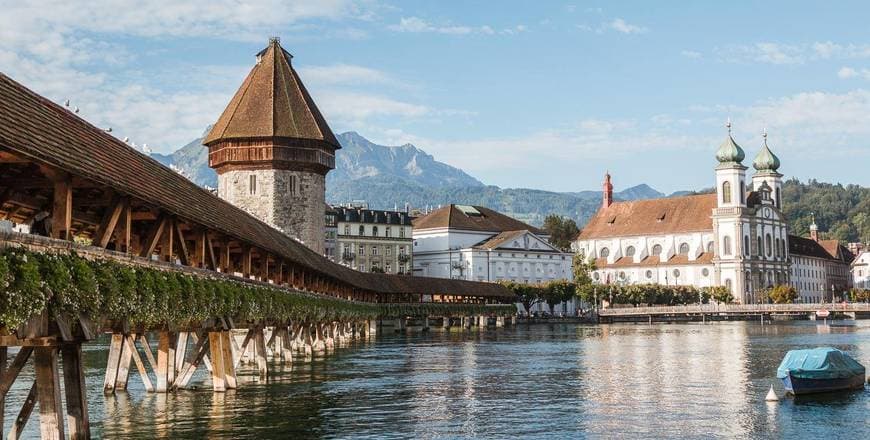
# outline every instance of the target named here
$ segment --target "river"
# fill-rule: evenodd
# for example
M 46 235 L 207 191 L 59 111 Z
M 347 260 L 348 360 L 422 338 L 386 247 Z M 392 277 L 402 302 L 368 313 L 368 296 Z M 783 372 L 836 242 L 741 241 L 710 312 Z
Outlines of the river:
M 273 368 L 268 384 L 255 379 L 250 368 L 240 370 L 240 389 L 215 395 L 205 383 L 200 389 L 162 395 L 145 393 L 137 376 L 131 373 L 129 392 L 104 398 L 101 388 L 106 351 L 105 339 L 85 346 L 92 430 L 96 437 L 145 439 L 400 438 L 596 438 L 614 437 L 649 438 L 870 438 L 870 390 L 832 397 L 766 403 L 763 396 L 775 381 L 775 368 L 788 349 L 829 345 L 848 351 L 865 366 L 870 366 L 870 321 L 844 321 L 828 327 L 811 321 L 764 325 L 743 322 L 704 324 L 604 325 L 545 324 L 468 333 L 436 331 L 411 335 L 379 334 L 375 340 L 355 343 L 313 361 Z M 6 432 L 30 382 L 18 380 L 7 402 Z M 25 437 L 38 437 L 38 423 L 35 411 Z

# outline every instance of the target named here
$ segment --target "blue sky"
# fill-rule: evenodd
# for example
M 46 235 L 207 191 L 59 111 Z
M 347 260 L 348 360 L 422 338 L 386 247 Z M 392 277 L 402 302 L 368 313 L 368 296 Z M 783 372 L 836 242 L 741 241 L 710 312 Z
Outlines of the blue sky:
M 645 182 L 665 192 L 712 186 L 713 154 L 725 135 L 724 120 L 733 119 L 735 137 L 751 159 L 760 147 L 762 128 L 768 128 L 770 146 L 781 158 L 785 175 L 870 186 L 870 33 L 866 25 L 870 4 L 845 1 L 824 5 L 808 2 L 540 2 L 482 1 L 399 2 L 328 0 L 309 2 L 165 1 L 24 2 L 0 0 L 0 71 L 58 102 L 69 98 L 87 120 L 159 152 L 169 152 L 195 138 L 217 118 L 271 35 L 278 35 L 334 131 L 354 130 L 377 143 L 396 145 L 409 142 L 493 185 L 567 191 L 598 188 L 604 171 L 611 170 L 617 189 Z

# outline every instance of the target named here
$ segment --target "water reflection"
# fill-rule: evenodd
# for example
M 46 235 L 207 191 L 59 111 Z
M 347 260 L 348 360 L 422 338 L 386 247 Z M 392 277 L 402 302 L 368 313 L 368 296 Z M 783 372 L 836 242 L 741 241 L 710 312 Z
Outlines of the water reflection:
M 778 323 L 762 326 L 756 323 L 605 325 L 543 325 L 464 333 L 436 330 L 429 334 L 400 335 L 382 334 L 375 341 L 354 342 L 307 361 L 273 365 L 268 383 L 259 382 L 254 366 L 242 365 L 239 370 L 239 389 L 224 393 L 211 393 L 208 375 L 200 371 L 193 379 L 199 388 L 166 395 L 146 394 L 136 375 L 131 376 L 129 392 L 103 397 L 101 386 L 106 353 L 103 341 L 85 348 L 93 433 L 107 438 L 162 439 L 370 438 L 519 437 L 559 438 L 666 437 L 708 438 L 817 437 L 839 434 L 856 438 L 870 438 L 866 415 L 870 412 L 870 391 L 767 403 L 762 400 L 771 384 L 782 390 L 775 378 L 775 368 L 787 350 L 827 345 L 850 351 L 863 364 L 870 365 L 870 321 L 860 321 L 854 326 L 825 326 L 810 322 Z M 6 409 L 18 408 L 30 382 L 12 389 Z M 29 423 L 25 436 L 38 437 L 38 423 Z

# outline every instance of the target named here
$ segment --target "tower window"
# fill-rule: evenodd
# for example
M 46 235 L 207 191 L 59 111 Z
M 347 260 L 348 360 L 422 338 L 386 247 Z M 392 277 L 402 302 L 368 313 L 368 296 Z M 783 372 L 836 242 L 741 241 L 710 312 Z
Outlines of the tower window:
M 254 173 L 249 176 L 249 194 L 254 196 L 257 192 L 257 177 Z
M 744 236 L 744 255 L 749 256 L 750 254 L 750 248 L 751 248 L 750 244 L 750 240 L 749 236 Z
M 731 240 L 729 236 L 724 236 L 723 239 L 723 255 L 730 256 L 732 253 L 731 244 Z
M 297 193 L 297 182 L 296 177 L 295 175 L 291 175 L 289 179 L 288 186 L 289 193 L 292 195 L 296 195 Z
M 727 181 L 722 184 L 722 195 L 723 203 L 727 204 L 732 202 L 731 186 L 730 182 Z
M 744 203 L 745 203 L 745 183 L 741 181 L 740 186 L 740 192 L 739 197 L 741 204 Z

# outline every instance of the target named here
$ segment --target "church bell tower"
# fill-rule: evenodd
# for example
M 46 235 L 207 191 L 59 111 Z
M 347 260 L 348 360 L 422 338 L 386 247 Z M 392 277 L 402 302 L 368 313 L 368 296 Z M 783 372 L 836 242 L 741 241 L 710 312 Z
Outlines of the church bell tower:
M 288 235 L 296 238 L 318 253 L 324 253 L 325 191 L 325 176 L 335 165 L 335 152 L 341 147 L 291 64 L 292 56 L 281 47 L 279 39 L 272 37 L 267 48 L 257 54 L 256 63 L 204 141 L 209 150 L 209 166 L 217 171 L 219 196 Z

